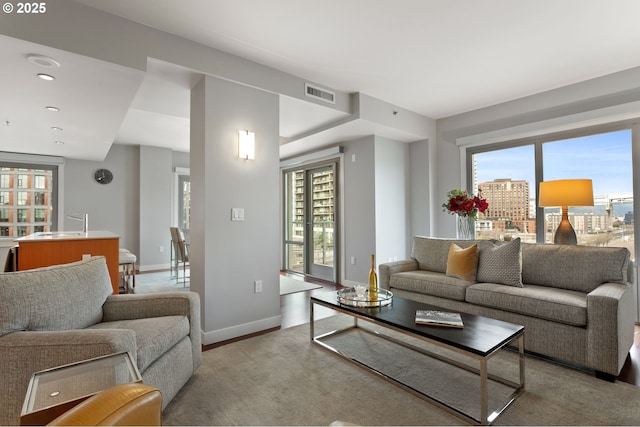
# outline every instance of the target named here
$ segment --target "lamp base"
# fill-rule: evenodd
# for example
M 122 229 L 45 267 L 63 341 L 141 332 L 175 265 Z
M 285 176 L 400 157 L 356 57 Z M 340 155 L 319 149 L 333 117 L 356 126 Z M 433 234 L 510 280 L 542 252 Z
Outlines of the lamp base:
M 555 233 L 554 238 L 554 243 L 557 244 L 573 245 L 577 245 L 577 237 L 575 232 L 571 224 L 568 219 L 568 213 L 567 207 L 562 207 L 562 219 Z

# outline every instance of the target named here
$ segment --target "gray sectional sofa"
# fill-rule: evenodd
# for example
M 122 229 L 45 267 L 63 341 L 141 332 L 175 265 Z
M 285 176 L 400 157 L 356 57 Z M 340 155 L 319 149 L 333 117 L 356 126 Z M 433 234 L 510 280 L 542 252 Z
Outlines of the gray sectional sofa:
M 108 354 L 128 351 L 136 363 L 144 383 L 157 387 L 162 392 L 163 409 L 192 375 L 201 362 L 200 307 L 198 294 L 191 292 L 113 295 L 109 274 L 104 257 L 95 257 L 80 262 L 12 273 L 0 274 L 0 393 L 0 425 L 17 425 L 30 377 L 34 372 Z
M 629 251 L 624 248 L 532 244 L 521 243 L 519 238 L 509 242 L 440 239 L 423 237 L 414 237 L 411 259 L 379 265 L 379 286 L 392 291 L 394 295 L 434 305 L 450 310 L 485 316 L 525 326 L 525 347 L 527 351 L 543 355 L 582 368 L 593 370 L 597 376 L 611 381 L 620 371 L 632 345 L 634 332 L 633 270 Z M 456 258 L 450 251 L 464 252 L 473 255 L 471 245 L 477 245 L 477 262 L 475 271 L 465 280 L 456 276 L 452 263 Z

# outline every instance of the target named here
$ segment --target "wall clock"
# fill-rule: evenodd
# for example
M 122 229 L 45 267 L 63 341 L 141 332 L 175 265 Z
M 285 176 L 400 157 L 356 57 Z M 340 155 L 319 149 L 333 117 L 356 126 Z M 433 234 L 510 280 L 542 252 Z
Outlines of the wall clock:
M 94 174 L 94 178 L 97 183 L 104 184 L 109 184 L 113 179 L 113 175 L 111 171 L 107 169 L 98 169 Z

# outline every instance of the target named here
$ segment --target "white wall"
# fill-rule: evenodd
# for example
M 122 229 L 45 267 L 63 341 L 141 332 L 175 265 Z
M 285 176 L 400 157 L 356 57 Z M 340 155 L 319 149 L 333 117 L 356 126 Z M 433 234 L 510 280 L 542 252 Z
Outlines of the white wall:
M 432 230 L 430 210 L 431 206 L 430 196 L 433 190 L 434 184 L 434 180 L 431 175 L 434 168 L 429 165 L 432 161 L 430 153 L 430 149 L 435 148 L 435 143 L 430 143 L 427 139 L 409 144 L 410 178 L 409 182 L 410 198 L 410 236 L 429 236 Z
M 343 144 L 344 200 L 343 210 L 344 214 L 343 228 L 345 265 L 344 278 L 348 280 L 364 283 L 368 283 L 368 275 L 370 268 L 370 255 L 376 253 L 376 238 L 375 211 L 376 207 L 375 194 L 375 137 L 369 136 Z
M 376 136 L 375 143 L 375 199 L 376 263 L 378 264 L 407 258 L 410 252 L 409 248 L 410 212 L 410 192 L 409 145 L 407 144 Z
M 396 259 L 405 259 L 410 254 L 410 175 L 409 144 L 374 136 L 369 136 L 343 143 L 343 181 L 342 186 L 344 193 L 343 215 L 344 257 L 345 263 L 344 280 L 368 283 L 368 274 L 371 266 L 370 259 L 371 254 L 376 254 L 376 265 Z
M 89 213 L 89 229 L 94 230 L 108 230 L 120 236 L 120 246 L 128 249 L 138 256 L 137 263 L 141 271 L 168 268 L 170 263 L 169 230 L 171 218 L 173 167 L 189 167 L 189 157 L 187 153 L 180 153 L 161 148 L 114 144 L 103 162 L 96 162 L 67 159 L 65 163 L 65 178 L 62 184 L 63 200 L 61 207 L 62 227 L 66 230 L 79 230 L 82 223 L 64 218 L 67 213 Z M 98 168 L 107 168 L 113 172 L 114 178 L 110 184 L 105 185 L 94 183 L 93 174 Z M 160 252 L 159 246 L 164 246 L 164 252 Z
M 279 264 L 280 259 L 279 146 L 279 101 L 276 95 L 216 78 L 205 76 L 192 90 L 191 113 L 191 159 L 190 163 L 192 195 L 191 262 L 191 288 L 201 295 L 203 342 L 208 344 L 259 331 L 280 325 Z M 239 160 L 237 152 L 238 132 L 241 128 L 255 132 L 256 138 L 255 160 Z M 231 208 L 244 208 L 245 221 L 231 221 Z M 262 293 L 254 293 L 255 280 L 262 280 Z
M 140 160 L 139 171 L 140 175 L 139 221 L 140 236 L 145 236 L 140 242 L 138 257 L 138 263 L 148 270 L 152 270 L 165 268 L 170 259 L 171 250 L 169 245 L 170 235 L 169 228 L 171 224 L 173 178 L 171 173 L 173 160 L 171 149 L 143 146 L 140 149 Z
M 140 237 L 138 223 L 138 202 L 140 198 L 139 183 L 139 148 L 133 146 L 113 145 L 103 162 L 81 161 L 67 158 L 65 165 L 65 177 L 62 189 L 64 193 L 64 202 L 59 213 L 63 221 L 62 230 L 82 230 L 81 222 L 68 219 L 65 215 L 89 213 L 89 229 L 110 231 L 120 236 L 120 246 L 134 251 L 138 250 Z M 95 170 L 105 168 L 111 170 L 114 177 L 112 182 L 108 184 L 98 184 L 93 178 Z

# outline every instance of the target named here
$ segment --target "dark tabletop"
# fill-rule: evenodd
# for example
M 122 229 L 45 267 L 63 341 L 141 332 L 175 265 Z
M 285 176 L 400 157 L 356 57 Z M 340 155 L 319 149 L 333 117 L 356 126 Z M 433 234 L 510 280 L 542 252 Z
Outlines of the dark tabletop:
M 394 296 L 390 305 L 382 307 L 366 308 L 355 307 L 339 303 L 337 299 L 337 291 L 333 291 L 322 294 L 311 296 L 310 299 L 378 322 L 382 324 L 412 333 L 477 355 L 486 356 L 511 341 L 520 333 L 524 331 L 523 326 L 485 317 L 460 312 L 464 326 L 463 328 L 456 328 L 416 324 L 415 319 L 416 310 L 434 310 L 454 312 L 454 311 Z

